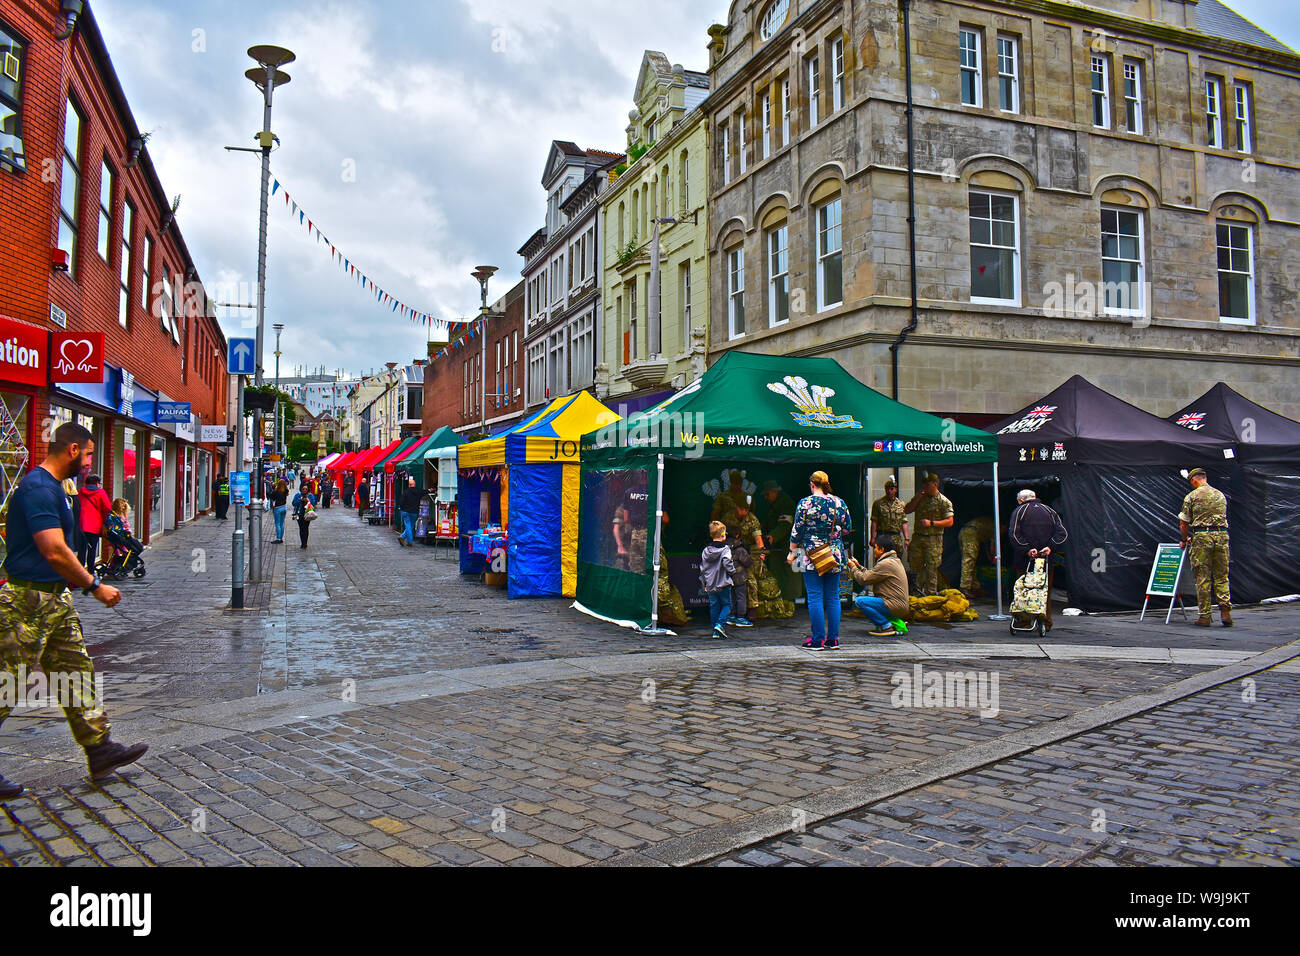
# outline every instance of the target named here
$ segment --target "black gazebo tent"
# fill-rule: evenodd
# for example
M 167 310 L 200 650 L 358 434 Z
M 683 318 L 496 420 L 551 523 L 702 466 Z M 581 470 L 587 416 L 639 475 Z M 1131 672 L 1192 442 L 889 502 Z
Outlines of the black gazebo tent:
M 1115 397 L 1077 375 L 1046 396 L 987 428 L 998 435 L 1001 477 L 1011 488 L 1059 480 L 1060 496 L 1055 504 L 1071 534 L 1065 550 L 1070 603 L 1090 611 L 1140 608 L 1156 544 L 1179 540 L 1178 514 L 1183 497 L 1191 488 L 1178 472 L 1200 464 L 1210 470 L 1232 453 L 1230 443 L 1184 429 Z M 959 467 L 940 471 L 945 479 L 957 486 L 987 483 L 981 470 Z
M 1206 465 L 1211 484 L 1228 494 L 1231 547 L 1230 585 L 1235 603 L 1253 603 L 1266 598 L 1300 591 L 1300 424 L 1246 398 L 1221 382 L 1167 420 L 1188 430 L 1232 445 L 1236 457 L 1217 468 Z

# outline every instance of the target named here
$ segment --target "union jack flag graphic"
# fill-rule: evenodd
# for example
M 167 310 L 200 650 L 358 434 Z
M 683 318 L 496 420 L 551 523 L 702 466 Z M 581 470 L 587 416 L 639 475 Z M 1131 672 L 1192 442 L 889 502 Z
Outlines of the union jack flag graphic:
M 1199 426 L 1205 417 L 1206 413 L 1193 413 L 1184 415 L 1177 420 L 1178 425 L 1186 427 L 1192 427 Z
M 1026 416 L 1026 418 L 1047 418 L 1056 410 L 1057 406 L 1040 405 L 1031 410 Z

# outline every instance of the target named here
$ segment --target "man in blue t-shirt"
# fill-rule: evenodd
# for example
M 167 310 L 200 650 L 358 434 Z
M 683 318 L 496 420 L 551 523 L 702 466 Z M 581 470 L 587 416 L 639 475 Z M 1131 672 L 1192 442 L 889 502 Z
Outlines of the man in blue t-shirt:
M 56 429 L 47 459 L 21 479 L 9 498 L 6 531 L 7 555 L 3 565 L 7 579 L 0 588 L 0 664 L 9 675 L 8 687 L 17 690 L 13 700 L 0 698 L 0 721 L 6 718 L 27 686 L 27 673 L 38 667 L 44 672 L 51 695 L 58 696 L 73 736 L 85 751 L 92 778 L 99 779 L 142 756 L 149 747 L 141 742 L 128 747 L 110 740 L 108 718 L 97 700 L 93 668 L 69 588 L 78 587 L 111 608 L 121 600 L 121 593 L 84 568 L 68 543 L 73 536 L 73 510 L 61 483 L 93 464 L 94 443 L 87 428 L 68 422 Z M 0 800 L 20 796 L 24 788 L 0 776 Z

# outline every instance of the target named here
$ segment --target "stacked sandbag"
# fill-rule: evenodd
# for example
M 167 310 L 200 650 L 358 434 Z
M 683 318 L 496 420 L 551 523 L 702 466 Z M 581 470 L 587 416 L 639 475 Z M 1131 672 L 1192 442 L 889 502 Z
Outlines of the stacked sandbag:
M 910 621 L 917 623 L 935 623 L 966 622 L 978 619 L 978 613 L 970 607 L 970 601 L 958 589 L 947 589 L 934 596 L 917 597 L 913 596 L 909 598 L 910 612 Z

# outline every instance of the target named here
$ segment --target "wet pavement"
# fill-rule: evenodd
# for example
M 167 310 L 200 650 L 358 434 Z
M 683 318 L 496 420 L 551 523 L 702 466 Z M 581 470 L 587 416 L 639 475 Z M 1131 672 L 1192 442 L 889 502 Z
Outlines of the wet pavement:
M 453 554 L 398 547 L 394 535 L 335 507 L 313 524 L 310 548 L 276 545 L 264 608 L 229 611 L 229 524 L 203 519 L 155 543 L 146 579 L 125 582 L 121 612 L 77 597 L 92 653 L 104 675 L 115 737 L 150 740 L 152 751 L 138 766 L 99 787 L 90 784 L 58 711 L 16 712 L 0 730 L 0 769 L 33 788 L 0 818 L 0 859 L 10 863 L 153 864 L 540 864 L 724 862 L 728 864 L 1296 862 L 1281 844 L 1296 845 L 1296 719 L 1300 669 L 1290 650 L 1252 664 L 1253 656 L 1295 638 L 1300 608 L 1242 609 L 1237 628 L 1205 630 L 1133 616 L 1060 618 L 1048 642 L 1012 639 L 998 622 L 913 627 L 905 642 L 867 638 L 864 621 L 846 618 L 837 655 L 799 651 L 803 620 L 755 627 L 723 643 L 699 639 L 707 627 L 686 628 L 679 637 L 649 637 L 591 620 L 560 601 L 516 601 L 457 573 Z M 997 679 L 996 707 L 895 696 L 916 668 Z M 1236 701 L 1243 679 L 1257 682 L 1257 699 Z M 1091 830 L 1098 807 L 1114 825 Z

